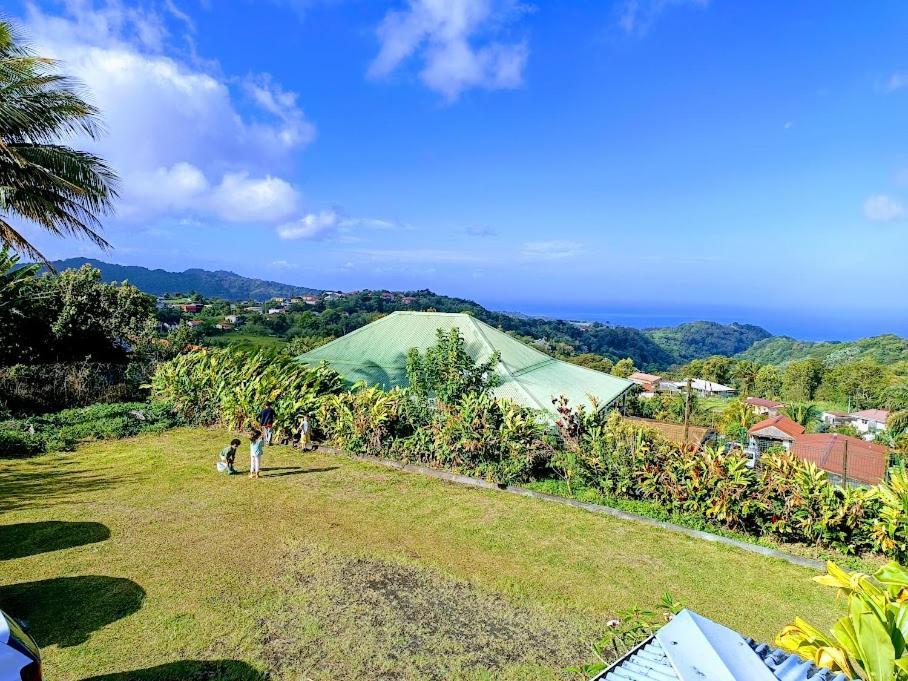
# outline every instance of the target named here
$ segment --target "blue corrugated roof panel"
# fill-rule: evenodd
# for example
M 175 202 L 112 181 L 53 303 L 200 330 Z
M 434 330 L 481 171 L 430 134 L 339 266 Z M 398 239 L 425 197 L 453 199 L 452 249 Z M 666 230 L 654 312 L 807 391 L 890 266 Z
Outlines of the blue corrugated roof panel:
M 795 654 L 785 652 L 778 648 L 774 648 L 762 643 L 749 640 L 751 646 L 756 653 L 779 681 L 849 681 L 848 677 L 840 672 L 835 672 L 826 668 L 818 667 L 811 662 L 804 660 Z
M 639 648 L 619 666 L 614 667 L 604 676 L 596 677 L 607 681 L 676 681 L 677 677 L 664 651 L 658 641 L 652 638 L 650 642 Z
M 746 639 L 730 629 L 685 609 L 649 639 L 591 681 L 724 681 L 850 681 L 845 675 L 815 665 L 791 653 Z

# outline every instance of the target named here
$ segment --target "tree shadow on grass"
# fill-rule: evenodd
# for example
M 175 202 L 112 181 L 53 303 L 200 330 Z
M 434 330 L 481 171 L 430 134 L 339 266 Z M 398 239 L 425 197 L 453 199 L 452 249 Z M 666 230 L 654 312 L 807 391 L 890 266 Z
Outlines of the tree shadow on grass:
M 9 560 L 104 541 L 110 537 L 110 530 L 104 524 L 93 522 L 41 521 L 43 522 L 18 523 L 7 525 L 0 525 L 0 560 Z
M 96 470 L 84 469 L 72 462 L 62 463 L 56 460 L 29 464 L 28 470 L 0 470 L 0 512 L 22 509 L 32 509 L 47 508 L 70 501 L 74 497 L 86 492 L 90 492 L 118 484 L 127 478 L 123 475 L 105 474 Z
M 139 610 L 145 597 L 145 590 L 130 579 L 93 575 L 64 577 L 21 583 L 0 587 L 0 609 L 26 624 L 39 646 L 57 645 L 63 647 L 78 645 L 86 641 L 91 633 Z
M 142 669 L 108 674 L 87 678 L 82 681 L 246 681 L 265 681 L 269 678 L 267 674 L 260 672 L 247 663 L 236 660 L 185 660 Z
M 314 468 L 297 467 L 275 468 L 262 468 L 263 477 L 278 477 L 303 474 L 325 472 L 336 470 L 338 466 L 326 466 L 328 467 Z M 270 471 L 280 471 L 273 473 Z

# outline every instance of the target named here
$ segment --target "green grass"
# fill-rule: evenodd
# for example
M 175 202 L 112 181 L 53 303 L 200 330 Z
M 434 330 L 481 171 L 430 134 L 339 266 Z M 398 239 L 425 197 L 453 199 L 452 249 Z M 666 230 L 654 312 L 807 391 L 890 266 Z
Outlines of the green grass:
M 207 337 L 205 342 L 209 345 L 215 347 L 233 347 L 253 352 L 262 349 L 275 349 L 283 347 L 286 343 L 285 339 L 275 336 L 269 335 L 247 334 L 240 331 L 230 331 L 220 335 Z
M 797 614 L 826 626 L 836 610 L 831 591 L 810 582 L 811 572 L 785 563 L 634 523 L 532 499 L 459 486 L 340 457 L 295 453 L 281 447 L 267 449 L 262 480 L 216 475 L 214 456 L 231 434 L 218 430 L 181 429 L 127 440 L 94 443 L 69 454 L 4 461 L 0 474 L 0 607 L 27 619 L 43 650 L 47 675 L 54 679 L 256 679 L 339 679 L 370 673 L 386 679 L 561 679 L 564 667 L 582 660 L 609 617 L 632 605 L 654 606 L 666 590 L 689 607 L 759 639 L 768 640 Z

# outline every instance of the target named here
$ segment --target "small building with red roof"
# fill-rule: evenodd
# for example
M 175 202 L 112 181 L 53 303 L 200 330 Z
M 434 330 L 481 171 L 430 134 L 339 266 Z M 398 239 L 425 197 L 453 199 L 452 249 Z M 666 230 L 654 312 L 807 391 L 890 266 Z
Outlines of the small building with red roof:
M 641 387 L 644 392 L 651 393 L 656 392 L 662 380 L 661 376 L 635 371 L 627 378 L 631 381 Z
M 871 436 L 876 433 L 886 429 L 890 411 L 882 409 L 868 409 L 852 412 L 848 416 L 850 422 L 858 431 L 864 435 Z
M 788 450 L 797 437 L 804 434 L 806 428 L 784 415 L 778 415 L 763 420 L 755 424 L 748 430 L 749 438 L 749 449 L 759 452 L 763 452 L 772 447 L 780 446 Z
M 744 401 L 747 406 L 756 414 L 772 417 L 778 415 L 780 410 L 784 405 L 784 403 L 772 400 L 756 397 L 747 397 Z
M 842 483 L 847 476 L 848 482 L 874 485 L 879 483 L 884 479 L 888 466 L 888 450 L 884 446 L 853 437 L 835 433 L 800 434 L 794 441 L 790 451 L 801 459 L 815 463 L 820 469 L 824 470 L 837 482 Z

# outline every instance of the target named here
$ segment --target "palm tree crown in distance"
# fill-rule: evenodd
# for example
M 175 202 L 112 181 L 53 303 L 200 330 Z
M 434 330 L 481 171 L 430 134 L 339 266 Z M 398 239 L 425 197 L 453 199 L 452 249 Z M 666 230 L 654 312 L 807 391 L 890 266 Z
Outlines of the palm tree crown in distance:
M 100 131 L 98 112 L 80 96 L 78 83 L 56 72 L 56 61 L 35 55 L 21 43 L 12 25 L 0 18 L 0 247 L 9 247 L 36 260 L 47 262 L 39 251 L 10 223 L 11 219 L 34 223 L 56 236 L 76 236 L 86 238 L 105 249 L 110 246 L 100 235 L 100 216 L 111 212 L 116 193 L 117 177 L 104 161 L 95 155 L 66 146 L 62 141 L 69 137 L 85 135 L 94 140 Z

